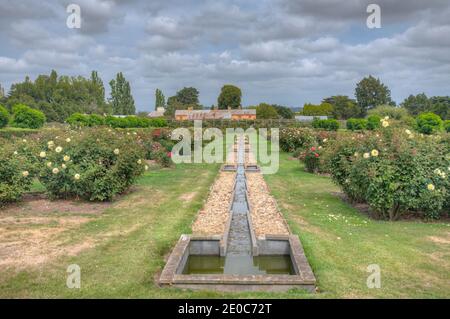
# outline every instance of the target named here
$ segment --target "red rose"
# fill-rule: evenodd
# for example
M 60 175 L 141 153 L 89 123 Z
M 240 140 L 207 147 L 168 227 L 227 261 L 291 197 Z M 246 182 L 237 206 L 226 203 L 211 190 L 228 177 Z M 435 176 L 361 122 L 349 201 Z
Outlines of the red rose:
M 313 155 L 317 158 L 320 156 L 318 155 L 320 154 L 316 153 Z
M 311 147 L 311 151 L 314 151 L 312 152 L 316 151 L 316 148 L 315 147 Z
M 172 155 L 171 152 L 168 152 L 167 155 L 170 159 Z

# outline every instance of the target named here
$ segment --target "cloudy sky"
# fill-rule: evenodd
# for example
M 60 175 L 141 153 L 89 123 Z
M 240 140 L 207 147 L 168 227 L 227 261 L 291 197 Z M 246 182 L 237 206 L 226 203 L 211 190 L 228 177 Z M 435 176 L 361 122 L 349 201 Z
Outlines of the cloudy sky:
M 201 104 L 208 106 L 216 103 L 221 86 L 228 83 L 236 84 L 243 89 L 243 105 L 265 102 L 298 107 L 307 102 L 318 103 L 324 97 L 339 94 L 353 95 L 356 82 L 369 73 L 379 78 L 391 88 L 393 98 L 400 103 L 408 94 L 424 92 L 429 95 L 450 95 L 450 0 L 219 0 L 71 0 L 67 1 L 53 0 L 0 0 L 0 82 L 7 90 L 13 82 L 22 81 L 27 74 L 33 78 L 54 68 L 60 74 L 89 76 L 91 70 L 98 70 L 109 93 L 108 81 L 120 70 L 130 81 L 137 108 L 141 110 L 152 110 L 154 106 L 154 90 L 159 87 L 168 97 L 184 86 L 193 86 L 199 89 Z M 382 29 L 369 29 L 366 25 L 367 14 L 366 9 L 369 3 L 377 3 L 381 6 Z M 68 29 L 66 8 L 71 2 L 81 6 L 82 25 L 80 29 Z

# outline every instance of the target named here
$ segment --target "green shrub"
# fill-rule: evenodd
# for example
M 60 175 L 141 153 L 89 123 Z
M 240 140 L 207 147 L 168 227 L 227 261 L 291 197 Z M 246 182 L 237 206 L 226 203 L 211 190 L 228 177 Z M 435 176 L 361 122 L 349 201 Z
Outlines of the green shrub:
M 444 130 L 445 128 L 446 132 L 450 132 L 450 120 L 446 120 L 443 125 L 444 125 Z
M 333 119 L 324 119 L 314 118 L 312 125 L 313 128 L 323 129 L 329 131 L 337 131 L 339 128 L 339 123 L 337 120 Z
M 377 115 L 370 115 L 367 119 L 367 129 L 370 130 L 375 130 L 381 127 L 381 122 L 382 118 Z
M 427 134 L 432 134 L 440 130 L 442 126 L 442 120 L 439 116 L 435 114 L 430 112 L 431 113 L 423 113 L 419 115 L 416 119 L 416 128 L 420 133 Z
M 105 125 L 105 119 L 103 116 L 96 114 L 92 114 L 87 116 L 88 118 L 88 124 L 91 128 L 92 127 L 98 126 Z
M 151 118 L 149 123 L 150 123 L 149 127 L 167 127 L 168 124 L 166 119 L 164 118 L 153 118 L 152 120 Z
M 314 105 L 308 103 L 304 105 L 302 112 L 303 115 L 308 116 L 328 116 L 332 115 L 334 109 L 332 104 L 327 103 L 323 103 L 319 105 Z
M 110 116 L 106 116 L 104 123 L 109 126 L 115 128 L 137 128 L 160 127 L 167 127 L 167 120 L 163 118 L 153 118 L 153 119 L 141 117 L 133 116 L 129 116 L 121 118 Z
M 86 115 L 79 113 L 74 113 L 66 119 L 66 122 L 72 126 L 77 127 L 89 126 L 89 117 Z
M 361 130 L 363 130 L 367 128 L 367 125 L 368 121 L 364 119 L 360 119 L 352 118 L 350 119 L 348 119 L 346 124 L 347 128 L 348 129 L 352 131 Z
M 8 124 L 9 120 L 9 114 L 5 107 L 4 108 L 1 104 L 0 106 L 0 128 L 2 128 L 6 126 Z
M 48 137 L 39 139 L 43 142 L 40 152 L 45 152 L 40 161 L 40 172 L 39 179 L 46 189 L 49 196 L 55 198 L 80 197 L 92 201 L 96 200 L 101 201 L 110 200 L 130 187 L 135 180 L 145 170 L 144 152 L 137 140 L 136 135 L 129 135 L 106 129 L 84 129 L 83 131 L 71 132 L 66 133 L 62 132 L 52 139 Z
M 23 193 L 30 190 L 35 172 L 32 165 L 23 152 L 23 150 L 27 148 L 26 143 L 28 142 L 22 142 L 12 143 L 5 140 L 0 140 L 0 207 L 7 203 L 16 201 L 20 199 Z
M 13 107 L 13 115 L 12 119 L 11 126 L 15 127 L 24 128 L 36 129 L 41 128 L 44 124 L 46 120 L 44 113 L 38 110 L 29 107 L 23 104 L 18 104 Z

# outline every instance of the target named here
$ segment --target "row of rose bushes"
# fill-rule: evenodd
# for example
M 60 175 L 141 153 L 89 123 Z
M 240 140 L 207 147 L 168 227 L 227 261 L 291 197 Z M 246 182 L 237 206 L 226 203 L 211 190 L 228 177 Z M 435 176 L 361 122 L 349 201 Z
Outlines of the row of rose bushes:
M 425 217 L 436 219 L 450 212 L 450 135 L 445 133 L 437 135 L 425 135 L 415 133 L 408 129 L 390 127 L 389 120 L 385 119 L 386 124 L 376 131 L 355 133 L 347 132 L 340 132 L 334 135 L 327 132 L 316 132 L 305 129 L 296 129 L 282 130 L 280 134 L 280 143 L 282 149 L 293 152 L 304 162 L 306 170 L 310 172 L 330 174 L 334 182 L 340 186 L 349 199 L 355 202 L 367 203 L 374 214 L 386 219 L 395 220 L 407 213 L 416 213 Z
M 36 178 L 41 182 L 50 198 L 80 198 L 92 201 L 107 201 L 126 191 L 143 172 L 148 169 L 147 159 L 155 160 L 165 166 L 171 165 L 170 156 L 171 142 L 167 131 L 161 130 L 134 132 L 129 132 L 103 128 L 43 131 L 37 134 L 18 139 L 0 139 L 0 205 L 19 200 L 25 191 L 29 191 Z

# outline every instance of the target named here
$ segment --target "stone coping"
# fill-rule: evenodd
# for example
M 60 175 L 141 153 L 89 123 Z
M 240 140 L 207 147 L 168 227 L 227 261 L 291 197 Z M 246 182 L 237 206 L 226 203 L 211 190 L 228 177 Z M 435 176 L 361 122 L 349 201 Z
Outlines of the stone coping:
M 237 165 L 235 164 L 224 164 L 222 165 L 220 170 L 224 172 L 236 172 L 237 170 Z
M 188 235 L 182 235 L 173 250 L 160 276 L 158 283 L 163 286 L 179 286 L 180 288 L 201 289 L 211 289 L 226 290 L 231 288 L 238 290 L 242 288 L 245 290 L 254 290 L 258 289 L 265 290 L 279 290 L 280 286 L 287 289 L 296 288 L 304 288 L 310 291 L 314 291 L 316 280 L 304 253 L 302 246 L 298 237 L 293 235 L 281 236 L 265 236 L 264 239 L 269 240 L 288 240 L 290 245 L 291 253 L 291 258 L 297 275 L 246 275 L 214 274 L 188 275 L 180 274 L 181 263 L 186 254 L 191 240 L 199 240 L 200 237 L 192 237 Z M 217 237 L 201 237 L 205 240 L 218 240 Z

